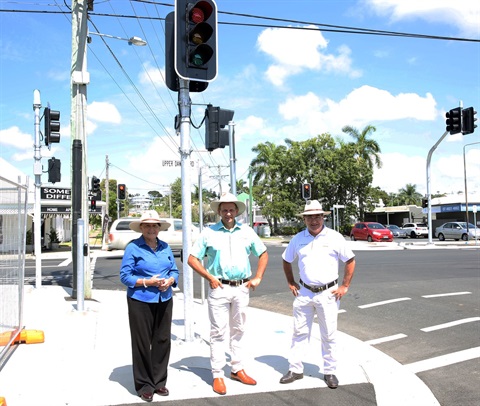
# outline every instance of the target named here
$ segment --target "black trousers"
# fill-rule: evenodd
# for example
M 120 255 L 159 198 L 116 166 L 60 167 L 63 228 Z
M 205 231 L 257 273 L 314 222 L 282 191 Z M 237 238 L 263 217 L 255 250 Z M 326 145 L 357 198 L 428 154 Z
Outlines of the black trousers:
M 135 389 L 139 395 L 159 389 L 165 386 L 167 379 L 167 372 L 170 354 L 171 344 L 171 328 L 173 304 L 173 300 L 171 299 L 165 302 L 153 303 L 146 303 L 127 297 L 129 322 L 131 335 L 132 357 L 133 374 Z

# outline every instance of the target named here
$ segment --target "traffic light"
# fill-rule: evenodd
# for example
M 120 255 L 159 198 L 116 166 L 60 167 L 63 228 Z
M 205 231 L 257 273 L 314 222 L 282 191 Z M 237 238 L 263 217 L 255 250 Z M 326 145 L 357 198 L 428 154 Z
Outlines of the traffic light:
M 92 194 L 96 194 L 99 190 L 100 192 L 100 179 L 95 176 L 92 176 L 91 183 L 91 188 Z
M 48 160 L 48 182 L 54 183 L 62 181 L 61 180 L 61 161 L 57 159 L 53 156 L 52 158 Z
M 91 211 L 95 211 L 96 209 L 96 199 L 92 198 L 90 201 L 90 207 Z
M 234 115 L 234 111 L 212 106 L 211 104 L 208 104 L 204 114 L 206 114 L 205 121 L 205 146 L 208 151 L 212 151 L 218 148 L 223 148 L 227 145 L 229 145 L 229 130 L 225 128 L 232 119 Z
M 446 113 L 446 131 L 451 133 L 449 134 L 456 134 L 461 132 L 462 130 L 462 107 L 458 107 L 453 109 Z
M 175 70 L 179 77 L 186 80 L 193 80 L 207 82 L 214 80 L 217 75 L 218 54 L 217 51 L 217 7 L 214 0 L 175 0 L 175 23 L 174 38 L 175 46 L 174 50 Z
M 165 82 L 167 87 L 172 91 L 179 91 L 179 79 L 175 70 L 174 35 L 174 28 L 175 12 L 170 12 L 165 19 Z M 208 86 L 208 82 L 202 82 L 193 80 L 189 80 L 189 92 L 203 92 Z
M 428 198 L 424 197 L 423 199 L 422 197 L 422 208 L 427 208 L 428 206 Z
M 119 202 L 119 207 L 118 205 L 119 211 L 119 213 L 123 212 L 125 207 L 123 202 Z
M 462 116 L 463 116 L 462 121 L 462 132 L 464 135 L 473 133 L 475 129 L 478 126 L 474 123 L 478 120 L 475 116 L 477 113 L 474 109 L 473 107 L 469 107 L 465 109 L 463 109 Z
M 309 183 L 304 183 L 302 189 L 302 198 L 306 200 L 310 200 L 311 198 L 311 184 Z
M 126 185 L 124 184 L 118 184 L 117 189 L 117 198 L 120 200 L 125 200 L 126 198 Z
M 51 110 L 48 106 L 44 110 L 44 127 L 45 145 L 49 146 L 47 145 L 54 143 L 60 143 L 60 111 Z

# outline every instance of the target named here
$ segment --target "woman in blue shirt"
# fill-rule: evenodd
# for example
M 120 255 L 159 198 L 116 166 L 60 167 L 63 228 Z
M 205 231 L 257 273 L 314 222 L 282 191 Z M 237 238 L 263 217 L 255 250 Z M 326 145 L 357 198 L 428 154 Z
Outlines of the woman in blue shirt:
M 121 265 L 120 276 L 121 281 L 127 288 L 127 299 L 132 351 L 132 364 L 135 389 L 143 401 L 152 402 L 154 393 L 165 397 L 170 393 L 166 387 L 167 375 L 171 344 L 171 328 L 173 304 L 172 295 L 172 288 L 177 286 L 179 274 L 172 251 L 168 244 L 158 239 L 158 233 L 168 228 L 170 224 L 159 219 L 158 213 L 154 211 L 148 211 L 142 215 L 140 219 L 131 223 L 130 228 L 135 231 L 142 233 L 140 237 L 127 245 Z

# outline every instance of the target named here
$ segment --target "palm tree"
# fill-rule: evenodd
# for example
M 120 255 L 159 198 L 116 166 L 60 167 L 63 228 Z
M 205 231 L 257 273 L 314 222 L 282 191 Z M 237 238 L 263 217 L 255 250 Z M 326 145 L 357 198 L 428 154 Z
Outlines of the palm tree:
M 360 134 L 356 128 L 349 126 L 343 126 L 342 131 L 355 139 L 357 158 L 364 160 L 367 164 L 370 169 L 373 169 L 374 165 L 379 168 L 381 168 L 382 164 L 380 156 L 381 149 L 377 141 L 367 138 L 371 133 L 376 131 L 375 127 L 371 125 L 367 125 Z
M 402 204 L 406 205 L 421 204 L 422 195 L 416 190 L 416 185 L 411 184 L 407 184 L 404 188 L 399 189 L 398 197 Z

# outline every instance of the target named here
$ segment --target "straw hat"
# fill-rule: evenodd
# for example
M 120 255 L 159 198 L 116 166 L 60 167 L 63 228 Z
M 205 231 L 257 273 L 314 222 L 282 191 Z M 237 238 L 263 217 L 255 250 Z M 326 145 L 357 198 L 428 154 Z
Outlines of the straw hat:
M 321 204 L 317 201 L 319 200 L 308 200 L 305 205 L 304 212 L 299 214 L 299 216 L 317 215 L 320 214 L 329 214 L 332 212 L 323 210 Z
M 155 211 L 151 210 L 142 214 L 139 220 L 135 220 L 131 222 L 129 226 L 131 230 L 141 233 L 140 224 L 158 224 L 161 226 L 159 231 L 163 231 L 169 229 L 170 223 L 160 219 L 158 213 Z
M 235 203 L 237 207 L 238 211 L 238 212 L 237 216 L 241 214 L 245 211 L 246 207 L 246 206 L 243 202 L 239 201 L 236 196 L 230 193 L 223 193 L 218 201 L 214 201 L 210 203 L 210 206 L 212 210 L 216 213 L 218 212 L 218 209 L 221 203 Z

